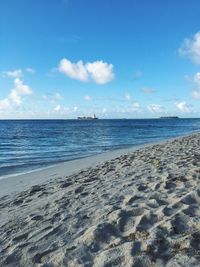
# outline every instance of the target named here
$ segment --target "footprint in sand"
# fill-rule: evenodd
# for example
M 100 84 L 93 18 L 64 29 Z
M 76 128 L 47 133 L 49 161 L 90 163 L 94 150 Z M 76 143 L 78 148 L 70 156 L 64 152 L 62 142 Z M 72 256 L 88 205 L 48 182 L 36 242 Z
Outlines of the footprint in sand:
M 136 230 L 139 231 L 145 231 L 151 228 L 158 220 L 158 216 L 155 214 L 151 212 L 148 213 L 143 215 L 142 215 L 136 227 Z
M 41 215 L 33 215 L 30 219 L 30 220 L 35 221 L 39 221 L 43 220 L 44 217 Z
M 11 240 L 14 242 L 19 242 L 23 240 L 28 238 L 29 232 L 27 232 L 16 236 Z

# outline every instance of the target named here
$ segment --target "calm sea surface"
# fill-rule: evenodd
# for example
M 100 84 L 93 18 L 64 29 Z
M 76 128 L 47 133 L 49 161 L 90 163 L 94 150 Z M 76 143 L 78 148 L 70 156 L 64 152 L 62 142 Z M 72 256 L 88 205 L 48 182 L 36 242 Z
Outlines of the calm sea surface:
M 133 120 L 125 119 L 123 120 L 100 120 L 90 121 L 68 120 L 23 120 L 19 121 L 15 120 L 4 121 L 0 121 L 0 177 L 5 175 L 25 172 L 44 167 L 61 162 L 97 154 L 105 151 L 129 147 L 161 140 L 186 134 L 200 130 L 200 119 L 151 119 Z

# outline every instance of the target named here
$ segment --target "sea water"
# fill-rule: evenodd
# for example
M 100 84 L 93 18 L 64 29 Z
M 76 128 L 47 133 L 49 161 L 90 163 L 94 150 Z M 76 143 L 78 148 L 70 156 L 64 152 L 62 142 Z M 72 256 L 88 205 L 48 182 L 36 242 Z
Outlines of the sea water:
M 58 163 L 71 160 L 89 156 L 111 150 L 122 148 L 127 148 L 133 146 L 159 141 L 191 133 L 200 130 L 200 119 L 128 119 L 102 120 L 97 120 L 23 120 L 0 120 L 0 177 L 7 175 L 27 172 L 35 169 L 49 166 Z

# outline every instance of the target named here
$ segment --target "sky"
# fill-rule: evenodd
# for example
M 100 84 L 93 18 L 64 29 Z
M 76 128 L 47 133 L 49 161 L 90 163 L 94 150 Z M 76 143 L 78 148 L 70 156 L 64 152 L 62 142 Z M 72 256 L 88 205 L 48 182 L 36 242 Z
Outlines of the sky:
M 163 116 L 200 117 L 200 0 L 67 0 L 0 0 L 0 119 L 72 119 L 81 116 L 91 116 L 95 113 L 98 118 L 156 118 Z

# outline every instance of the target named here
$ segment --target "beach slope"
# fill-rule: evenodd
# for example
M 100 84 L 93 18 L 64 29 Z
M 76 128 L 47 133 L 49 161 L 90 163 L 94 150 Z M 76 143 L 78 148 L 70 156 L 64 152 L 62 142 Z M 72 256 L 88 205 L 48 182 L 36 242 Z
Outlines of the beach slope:
M 200 266 L 200 187 L 199 183 L 200 175 L 200 134 L 196 133 L 185 137 L 146 147 L 85 169 L 66 177 L 60 176 L 40 184 L 32 186 L 21 192 L 9 194 L 0 198 L 0 266 L 41 266 L 45 267 L 68 266 L 136 266 Z

